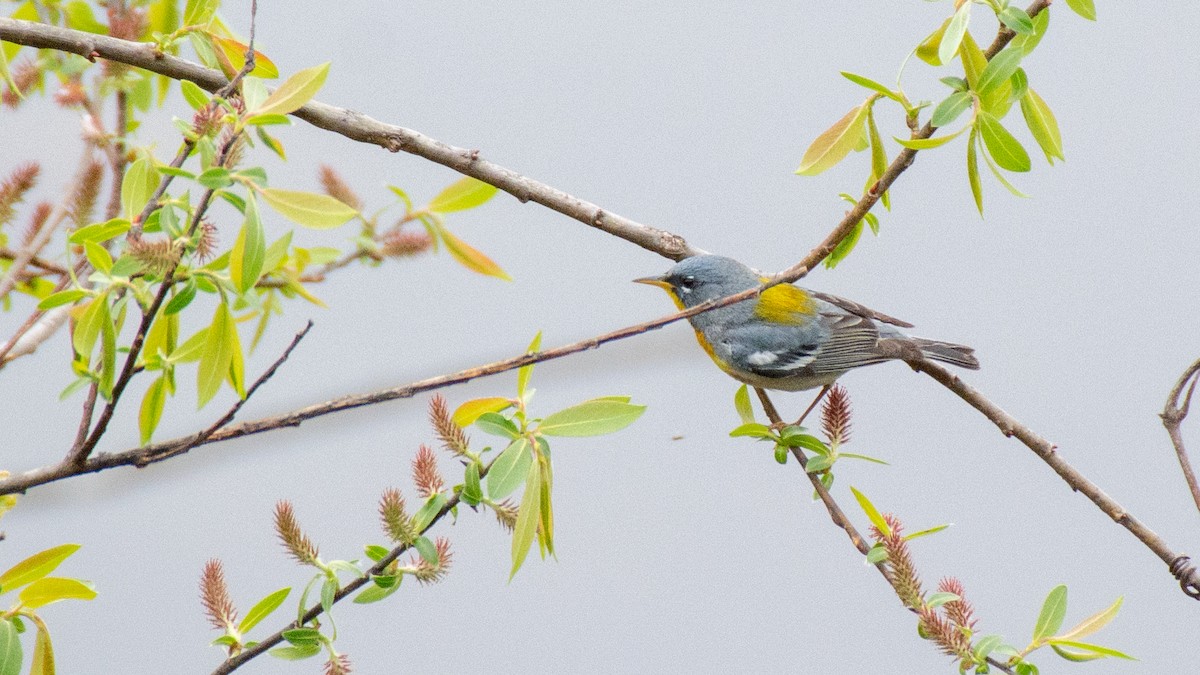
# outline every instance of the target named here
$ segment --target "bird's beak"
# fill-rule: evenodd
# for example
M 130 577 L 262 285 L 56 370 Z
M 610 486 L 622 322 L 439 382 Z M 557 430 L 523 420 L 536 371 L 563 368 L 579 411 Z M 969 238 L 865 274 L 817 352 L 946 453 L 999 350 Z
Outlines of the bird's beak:
M 645 277 L 632 280 L 636 283 L 640 283 L 650 285 L 657 286 L 671 292 L 672 286 L 660 276 L 658 277 Z

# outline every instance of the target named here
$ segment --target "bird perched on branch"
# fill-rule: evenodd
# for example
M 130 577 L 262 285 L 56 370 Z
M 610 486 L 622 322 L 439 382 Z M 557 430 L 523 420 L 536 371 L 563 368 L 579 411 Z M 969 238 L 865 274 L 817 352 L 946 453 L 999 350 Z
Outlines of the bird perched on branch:
M 752 386 L 787 391 L 799 391 L 829 385 L 850 369 L 896 359 L 926 358 L 973 370 L 980 368 L 972 348 L 962 345 L 910 336 L 898 329 L 912 325 L 845 299 L 787 284 L 778 284 L 752 298 L 690 317 L 698 342 L 719 367 L 733 377 Z M 734 259 L 715 255 L 699 255 L 682 260 L 662 276 L 634 280 L 666 289 L 680 309 L 690 308 L 707 301 L 726 297 L 761 285 L 768 280 Z

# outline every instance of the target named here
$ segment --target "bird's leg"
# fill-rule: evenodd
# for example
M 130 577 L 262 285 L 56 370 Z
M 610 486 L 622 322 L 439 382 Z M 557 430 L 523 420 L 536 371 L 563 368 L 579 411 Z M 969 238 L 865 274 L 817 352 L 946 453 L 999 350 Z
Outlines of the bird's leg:
M 829 391 L 833 385 L 825 385 L 813 401 L 801 416 L 794 424 L 794 426 L 800 426 L 802 423 Z

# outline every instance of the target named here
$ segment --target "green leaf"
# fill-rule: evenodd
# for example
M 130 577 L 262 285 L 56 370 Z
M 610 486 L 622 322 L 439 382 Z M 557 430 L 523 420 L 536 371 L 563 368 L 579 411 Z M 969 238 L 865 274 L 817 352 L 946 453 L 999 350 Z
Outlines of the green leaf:
M 215 396 L 226 377 L 233 358 L 234 345 L 229 340 L 229 329 L 236 330 L 235 322 L 226 303 L 222 302 L 218 306 L 206 334 L 203 351 L 199 362 L 197 379 L 198 393 L 198 407 L 202 407 Z
M 533 455 L 527 438 L 521 437 L 509 445 L 494 461 L 486 477 L 488 495 L 491 500 L 499 500 L 508 496 L 523 482 Z
M 7 54 L 10 47 L 15 47 L 19 49 L 19 45 L 0 43 L 0 79 L 6 84 L 10 91 L 15 92 L 19 98 L 23 99 L 24 97 L 16 83 L 13 79 L 11 73 L 8 63 L 9 58 Z M 14 55 L 16 50 L 13 49 Z M 18 661 L 18 669 L 20 664 Z
M 887 550 L 882 543 L 876 543 L 871 547 L 866 556 L 866 560 L 868 564 L 878 564 L 886 561 L 888 557 Z
M 287 79 L 280 87 L 270 94 L 260 107 L 252 112 L 247 120 L 250 124 L 256 115 L 286 114 L 291 113 L 300 108 L 311 100 L 324 84 L 330 65 L 328 62 L 323 64 L 299 71 Z
M 245 221 L 236 240 L 230 260 L 230 275 L 235 287 L 242 293 L 254 287 L 263 272 L 266 255 L 265 235 L 255 200 L 252 192 L 246 204 Z
M 744 424 L 750 424 L 755 422 L 754 414 L 748 392 L 748 385 L 742 384 L 736 391 L 734 399 L 735 409 Z
M 959 52 L 964 68 L 965 78 L 972 89 L 977 89 L 980 77 L 988 62 L 984 54 L 971 35 L 967 33 L 964 37 Z
M 291 243 L 294 230 L 290 230 L 281 237 L 272 243 L 266 250 L 265 258 L 263 266 L 264 272 L 272 272 L 279 268 L 286 258 L 288 249 Z
M 981 111 L 977 118 L 977 126 L 987 151 L 999 166 L 1010 171 L 1019 172 L 1026 172 L 1030 170 L 1031 166 L 1029 155 L 1015 137 L 1003 127 L 999 121 L 989 113 Z
M 195 279 L 190 278 L 183 283 L 182 287 L 178 288 L 172 297 L 167 303 L 164 309 L 166 315 L 174 315 L 181 311 L 189 305 L 195 297 L 197 290 Z
M 167 374 L 165 373 L 153 381 L 147 391 L 140 406 L 139 417 L 140 443 L 144 445 L 149 442 L 160 421 L 164 408 L 168 389 Z
M 531 363 L 518 369 L 517 388 L 517 397 L 523 399 L 531 376 L 534 364 Z M 539 330 L 527 348 L 526 354 L 532 354 L 539 351 L 542 339 L 542 332 Z
M 1037 46 L 1045 34 L 1049 24 L 1050 12 L 1046 9 L 1045 8 L 1032 19 L 1033 28 L 1032 33 L 1025 35 L 1019 35 L 1012 40 L 1011 44 L 1011 48 L 1021 49 L 1025 55 L 1029 55 Z
M 1029 129 L 1035 140 L 1043 151 L 1049 163 L 1053 164 L 1054 158 L 1064 159 L 1061 135 L 1057 121 L 1050 108 L 1036 92 L 1030 87 L 1020 99 L 1020 105 L 1023 116 Z
M 463 499 L 471 505 L 475 505 L 482 501 L 484 495 L 482 491 L 479 464 L 472 462 L 467 465 L 464 474 L 464 482 L 462 492 Z
M 433 542 L 426 537 L 422 536 L 416 539 L 413 544 L 421 558 L 427 563 L 435 567 L 440 565 L 440 559 L 435 546 Z
M 806 449 L 817 454 L 827 455 L 832 453 L 826 444 L 816 437 L 804 432 L 804 427 L 790 426 L 784 429 L 781 434 L 781 440 L 783 444 L 789 447 L 798 447 Z
M 107 275 L 111 271 L 113 264 L 113 259 L 106 249 L 100 245 L 90 241 L 84 243 L 85 253 L 88 261 L 93 268 Z
M 1100 630 L 1116 617 L 1123 602 L 1123 597 L 1118 597 L 1116 601 L 1107 608 L 1085 619 L 1069 630 L 1052 638 L 1056 641 L 1077 641 Z
M 965 127 L 958 131 L 945 136 L 940 136 L 923 139 L 902 139 L 894 136 L 895 141 L 905 147 L 916 150 L 924 150 L 931 149 L 945 145 L 965 131 L 969 127 Z
M 948 523 L 940 525 L 922 530 L 908 534 L 902 538 L 906 541 L 911 541 L 918 538 L 931 535 L 944 530 L 950 526 Z
M 511 548 L 512 566 L 509 580 L 511 581 L 523 563 L 527 555 L 537 531 L 541 513 L 541 466 L 539 461 L 530 461 L 525 480 L 526 488 L 520 505 L 517 519 L 514 529 Z
M 395 577 L 374 577 L 375 581 L 386 578 L 395 579 L 390 585 L 381 586 L 374 584 L 369 586 L 361 592 L 354 598 L 353 602 L 357 604 L 367 604 L 380 601 L 394 593 L 400 588 L 400 580 L 404 577 L 399 576 Z
M 58 601 L 71 599 L 84 600 L 92 600 L 96 595 L 96 591 L 88 584 L 78 579 L 54 577 L 44 577 L 31 583 L 23 589 L 19 595 L 20 602 L 28 609 L 35 609 Z
M 100 243 L 124 234 L 131 228 L 130 221 L 122 218 L 118 218 L 101 223 L 90 224 L 71 233 L 68 238 L 69 243 L 80 244 L 89 241 Z
M 731 431 L 729 435 L 732 437 L 741 437 L 745 436 L 762 439 L 773 438 L 772 430 L 766 425 L 755 422 L 750 422 L 741 425 Z
M 940 592 L 931 594 L 926 600 L 925 603 L 928 607 L 936 608 L 951 602 L 961 600 L 960 596 L 954 593 L 948 592 Z
M 244 634 L 248 632 L 264 619 L 276 610 L 286 599 L 291 592 L 291 587 L 285 587 L 271 593 L 260 600 L 248 611 L 238 627 L 238 632 Z
M 452 415 L 452 421 L 459 426 L 465 428 L 470 426 L 482 415 L 489 412 L 498 413 L 513 405 L 512 400 L 501 397 L 488 397 L 466 401 L 457 408 Z
M 1059 585 L 1052 589 L 1045 600 L 1034 629 L 1032 641 L 1036 644 L 1040 644 L 1057 632 L 1061 626 L 1066 613 L 1067 601 L 1067 586 Z
M 487 434 L 513 439 L 517 438 L 520 434 L 520 430 L 513 422 L 502 415 L 492 412 L 486 412 L 479 415 L 475 422 L 476 426 Z
M 888 87 L 876 81 L 857 74 L 845 71 L 841 71 L 841 75 L 850 81 L 873 91 L 875 91 L 889 98 L 897 101 L 903 103 L 903 99 L 895 92 Z
M 972 127 L 967 146 L 967 174 L 973 198 L 981 217 L 983 214 L 983 198 L 980 178 L 978 170 L 978 158 L 977 154 L 978 134 L 977 130 Z
M 469 176 L 465 176 L 444 189 L 436 196 L 431 201 L 427 207 L 429 211 L 445 213 L 470 209 L 481 205 L 489 200 L 497 193 L 498 189 L 494 186 Z
M 561 436 L 576 437 L 602 435 L 616 432 L 628 426 L 638 419 L 645 411 L 645 406 L 625 403 L 609 400 L 590 400 L 553 413 L 545 418 L 538 428 L 539 432 L 548 436 Z
M 1023 68 L 1018 68 L 1014 73 L 1010 79 L 1011 91 L 1010 97 L 1015 100 L 1019 100 L 1028 92 L 1028 77 Z
M 142 157 L 133 162 L 127 169 L 122 182 L 121 195 L 122 210 L 127 220 L 131 222 L 140 214 L 153 195 L 157 188 L 159 180 L 157 171 L 148 158 Z
M 183 97 L 190 107 L 196 110 L 203 108 L 210 100 L 209 94 L 204 90 L 194 83 L 188 80 L 180 80 L 180 86 Z
M 513 278 L 496 263 L 483 253 L 471 246 L 443 227 L 439 227 L 439 236 L 453 258 L 465 267 L 478 273 L 499 278 L 511 282 Z
M 414 529 L 418 532 L 423 532 L 446 505 L 447 499 L 444 493 L 439 492 L 430 496 L 422 507 L 414 515 L 412 521 Z
M 333 606 L 338 588 L 338 583 L 335 576 L 328 576 L 322 584 L 320 594 L 320 600 L 323 611 L 327 614 L 330 612 Z
M 1020 49 L 1009 48 L 1000 52 L 988 62 L 981 74 L 975 88 L 981 96 L 986 96 L 995 91 L 1003 84 L 1008 82 L 1019 66 L 1024 53 Z
M 319 643 L 321 638 L 321 633 L 317 628 L 296 628 L 283 631 L 281 635 L 288 642 L 292 644 L 302 644 Z
M 327 195 L 300 191 L 295 191 L 272 188 L 261 189 L 261 194 L 270 206 L 283 216 L 303 226 L 315 229 L 331 229 L 339 226 L 358 215 L 358 211 L 333 197 Z
M 0 675 L 19 675 L 22 666 L 23 654 L 18 632 L 12 619 L 0 619 Z
M 220 0 L 188 0 L 184 11 L 183 26 L 187 26 L 206 25 L 213 17 L 220 3 Z
M 1128 660 L 1136 660 L 1134 657 L 1114 649 L 1088 643 L 1051 639 L 1047 641 L 1057 654 L 1067 660 L 1077 662 L 1089 661 L 1109 657 L 1113 657 Z
M 881 514 L 865 495 L 852 486 L 851 490 L 855 498 L 872 524 L 885 536 L 890 536 L 891 532 L 891 528 Z
M 74 349 L 86 364 L 90 364 L 90 358 L 96 342 L 106 324 L 111 325 L 111 321 L 107 294 L 102 294 L 88 304 L 77 321 L 72 339 Z
M 1006 26 L 1015 32 L 1020 35 L 1031 35 L 1034 31 L 1034 24 L 1028 13 L 1024 10 L 1015 6 L 1010 5 L 1003 8 L 998 16 L 999 20 Z
M 804 153 L 799 167 L 795 173 L 802 175 L 816 175 L 839 163 L 848 153 L 858 145 L 863 138 L 863 119 L 865 115 L 866 106 L 861 104 L 852 109 L 825 131 L 818 136 Z
M 863 224 L 860 220 L 839 242 L 826 258 L 824 263 L 827 268 L 833 268 L 847 257 L 853 250 L 857 244 L 861 236 L 863 228 Z
M 917 57 L 931 66 L 941 66 L 943 63 L 939 56 L 940 46 L 949 25 L 954 16 L 946 18 L 939 27 L 922 41 L 915 51 Z
M 1066 0 L 1068 7 L 1080 16 L 1088 20 L 1096 21 L 1096 12 L 1094 0 Z
M 67 21 L 67 27 L 75 30 L 102 35 L 108 35 L 109 31 L 107 26 L 97 20 L 90 6 L 81 0 L 72 0 L 63 7 Z
M 63 544 L 39 552 L 19 562 L 0 575 L 0 593 L 8 592 L 44 577 L 53 571 L 67 558 L 77 551 L 82 546 L 78 544 Z
M 886 171 L 888 163 L 886 152 L 873 113 L 873 106 L 869 106 L 867 112 L 867 128 L 871 151 L 871 158 L 872 174 L 869 182 L 873 183 L 882 177 Z M 881 196 L 881 201 L 886 209 L 890 209 L 890 191 L 885 191 Z
M 809 459 L 805 468 L 807 473 L 818 473 L 830 469 L 834 463 L 835 458 L 829 455 L 819 455 Z
M 996 634 L 991 634 L 981 638 L 977 641 L 974 649 L 972 653 L 979 662 L 983 661 L 999 647 L 1003 641 L 1003 636 Z
M 56 675 L 56 661 L 50 636 L 48 629 L 44 622 L 36 619 L 37 631 L 29 675 Z
M 80 299 L 87 296 L 87 292 L 80 289 L 70 289 L 51 294 L 39 302 L 38 307 L 39 310 L 47 310 L 56 307 L 71 304 Z
M 941 63 L 947 63 L 951 61 L 958 50 L 967 32 L 970 18 L 970 9 L 973 3 L 965 1 L 955 12 L 945 30 L 938 47 L 938 58 Z
M 306 659 L 320 654 L 322 650 L 321 644 L 317 643 L 300 645 L 291 645 L 274 648 L 267 652 L 272 656 L 285 660 L 293 661 Z
M 226 187 L 232 184 L 231 176 L 232 172 L 227 168 L 218 166 L 209 168 L 205 170 L 197 176 L 196 180 L 204 187 L 214 190 L 218 190 Z

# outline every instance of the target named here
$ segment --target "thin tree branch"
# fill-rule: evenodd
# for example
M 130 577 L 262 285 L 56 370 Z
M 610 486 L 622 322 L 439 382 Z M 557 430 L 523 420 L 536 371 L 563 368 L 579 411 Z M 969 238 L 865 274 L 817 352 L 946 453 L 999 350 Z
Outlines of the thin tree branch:
M 1172 389 L 1160 417 L 1173 445 L 1190 491 L 1197 508 L 1200 509 L 1200 489 L 1188 455 L 1180 429 L 1181 424 L 1188 414 L 1192 398 L 1200 378 L 1200 359 L 1185 370 Z M 1184 397 L 1181 404 L 1180 396 Z

